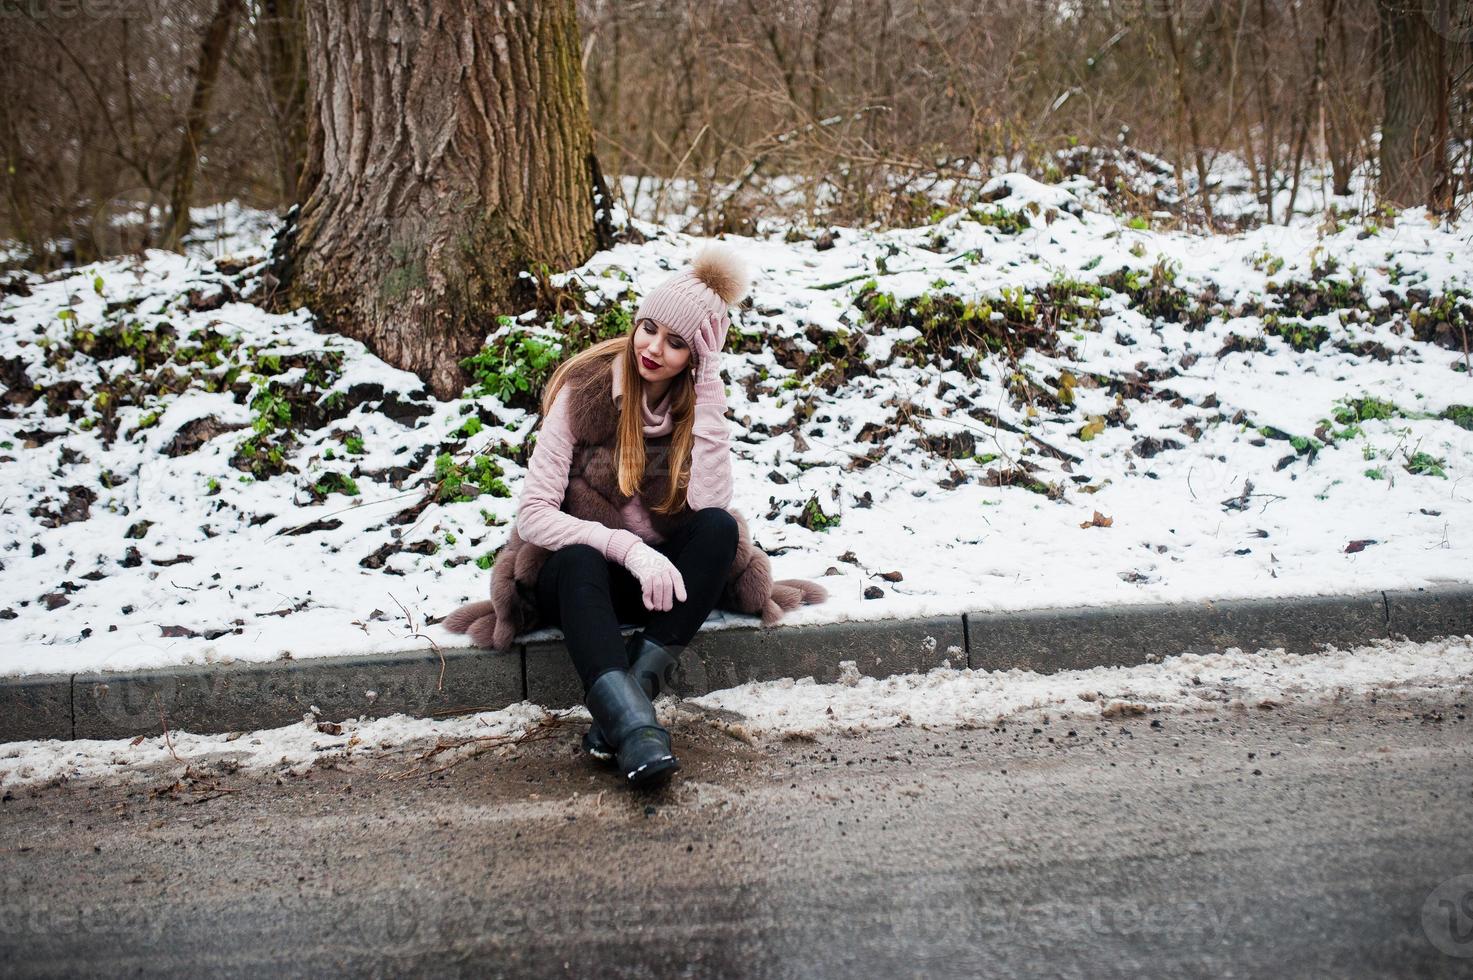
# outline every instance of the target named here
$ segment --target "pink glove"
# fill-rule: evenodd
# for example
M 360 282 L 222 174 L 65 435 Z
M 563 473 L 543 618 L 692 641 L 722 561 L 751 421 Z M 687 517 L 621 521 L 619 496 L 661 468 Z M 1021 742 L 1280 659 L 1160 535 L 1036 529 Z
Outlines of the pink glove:
M 725 342 L 726 332 L 716 316 L 710 315 L 697 330 L 693 340 L 692 346 L 697 359 L 695 381 L 698 385 L 713 382 L 720 383 L 721 351 Z
M 644 606 L 653 611 L 668 611 L 676 600 L 685 602 L 687 595 L 682 575 L 667 557 L 644 542 L 640 542 L 631 548 L 624 561 L 625 566 L 641 583 Z

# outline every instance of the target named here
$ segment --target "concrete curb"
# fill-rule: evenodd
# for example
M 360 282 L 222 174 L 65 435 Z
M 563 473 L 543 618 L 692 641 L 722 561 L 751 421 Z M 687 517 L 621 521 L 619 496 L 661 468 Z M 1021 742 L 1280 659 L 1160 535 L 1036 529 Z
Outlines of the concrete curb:
M 1279 646 L 1291 652 L 1311 652 L 1323 644 L 1350 645 L 1388 637 L 1418 640 L 1473 634 L 1473 584 L 1461 583 L 1349 595 L 977 613 L 910 620 L 885 620 L 763 629 L 750 625 L 702 632 L 694 645 L 682 652 L 680 694 L 693 695 L 752 681 L 804 676 L 827 683 L 839 678 L 843 661 L 853 661 L 860 674 L 880 677 L 949 665 L 986 669 L 1020 668 L 1043 672 L 1153 662 L 1178 653 Z M 179 667 L 136 672 L 34 676 L 0 679 L 0 741 L 53 738 L 118 738 L 160 734 L 165 717 L 171 729 L 207 733 L 265 728 L 294 723 L 315 705 L 324 720 L 403 713 L 425 717 L 496 709 L 527 699 L 556 709 L 580 703 L 581 688 L 561 641 L 535 634 L 504 655 L 477 650 L 448 651 L 442 659 L 432 652 Z

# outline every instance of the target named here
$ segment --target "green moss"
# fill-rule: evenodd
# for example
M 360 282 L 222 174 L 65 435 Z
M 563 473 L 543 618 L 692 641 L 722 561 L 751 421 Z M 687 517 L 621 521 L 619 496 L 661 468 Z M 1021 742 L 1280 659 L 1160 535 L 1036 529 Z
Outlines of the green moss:
M 416 289 L 422 289 L 428 287 L 428 281 L 425 264 L 417 249 L 407 243 L 397 242 L 389 245 L 389 255 L 394 264 L 384 277 L 380 287 L 380 296 L 386 300 L 393 301 L 402 300 L 407 294 Z

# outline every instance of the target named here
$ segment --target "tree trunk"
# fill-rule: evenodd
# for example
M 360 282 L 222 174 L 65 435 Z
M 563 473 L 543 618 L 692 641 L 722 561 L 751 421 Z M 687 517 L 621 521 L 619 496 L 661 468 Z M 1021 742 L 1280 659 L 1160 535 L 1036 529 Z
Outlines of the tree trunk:
M 305 158 L 308 153 L 306 118 L 307 84 L 305 50 L 305 15 L 301 0 L 263 0 L 256 24 L 258 49 L 266 87 L 270 96 L 272 120 L 276 129 L 275 138 L 280 199 L 287 203 L 301 203 L 305 198 L 298 195 L 311 188 L 302 181 Z
M 312 309 L 324 327 L 361 340 L 383 360 L 418 375 L 438 398 L 456 397 L 469 380 L 457 362 L 479 350 L 496 314 L 515 313 L 530 303 L 532 287 L 520 273 L 540 264 L 559 271 L 584 262 L 596 248 L 592 139 L 582 71 L 574 0 L 517 3 L 507 0 L 381 0 L 380 2 L 308 3 L 308 79 L 313 95 L 312 139 L 320 150 L 320 174 L 310 158 L 306 169 L 311 188 L 296 225 L 287 298 Z
M 1380 194 L 1385 201 L 1404 207 L 1426 204 L 1435 211 L 1446 207 L 1448 107 L 1449 83 L 1443 39 L 1428 17 L 1449 16 L 1450 0 L 1377 0 L 1381 30 L 1380 63 L 1384 105 L 1380 151 Z
M 1208 178 L 1208 171 L 1203 150 L 1203 143 L 1196 114 L 1189 96 L 1185 72 L 1185 58 L 1177 31 L 1174 0 L 1168 0 L 1162 25 L 1167 37 L 1173 63 L 1173 70 L 1178 100 L 1179 130 L 1183 121 L 1189 134 L 1193 159 L 1199 182 L 1199 193 L 1207 229 L 1212 230 L 1215 224 Z M 1180 191 L 1184 211 L 1187 204 L 1184 189 Z M 1179 185 L 1185 186 L 1178 175 Z M 1182 168 L 1178 161 L 1178 174 Z
M 1330 27 L 1333 21 L 1337 0 L 1324 0 L 1322 27 L 1314 45 L 1309 92 L 1302 108 L 1297 133 L 1294 140 L 1294 160 L 1292 168 L 1292 184 L 1285 217 L 1286 224 L 1293 219 L 1295 204 L 1301 183 L 1301 175 L 1312 115 L 1319 114 L 1323 120 L 1322 85 L 1325 61 L 1325 51 Z
M 169 225 L 163 243 L 165 248 L 178 249 L 190 228 L 189 210 L 193 194 L 193 185 L 200 149 L 203 143 L 210 105 L 218 73 L 240 4 L 239 0 L 219 0 L 204 38 L 190 104 L 186 113 L 184 131 L 176 157 L 170 201 Z

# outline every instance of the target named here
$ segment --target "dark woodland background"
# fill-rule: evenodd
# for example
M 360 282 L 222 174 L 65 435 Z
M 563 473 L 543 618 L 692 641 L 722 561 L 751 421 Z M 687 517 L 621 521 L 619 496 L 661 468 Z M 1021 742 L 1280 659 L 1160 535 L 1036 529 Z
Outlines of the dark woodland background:
M 1368 165 L 1380 194 L 1347 202 L 1364 210 L 1386 203 L 1454 208 L 1469 194 L 1473 127 L 1473 17 L 1467 4 L 1439 0 L 1143 0 L 1079 3 L 1038 0 L 631 0 L 579 0 L 583 66 L 598 161 L 604 174 L 638 178 L 628 189 L 657 210 L 672 179 L 694 190 L 689 231 L 749 231 L 756 217 L 777 213 L 799 221 L 900 224 L 923 222 L 935 196 L 964 194 L 1000 165 L 1049 177 L 1080 169 L 1109 183 L 1122 156 L 1141 151 L 1170 165 L 1173 205 L 1183 222 L 1223 227 L 1214 202 L 1230 188 L 1205 179 L 1222 153 L 1239 160 L 1244 189 L 1262 204 L 1254 220 L 1283 221 L 1283 191 L 1298 193 L 1313 167 L 1327 164 L 1336 193 L 1348 193 Z M 0 237 L 19 244 L 10 261 L 40 270 L 150 246 L 175 246 L 187 232 L 187 207 L 231 200 L 280 211 L 300 199 L 310 167 L 303 0 L 0 0 Z M 769 177 L 791 177 L 779 199 Z

